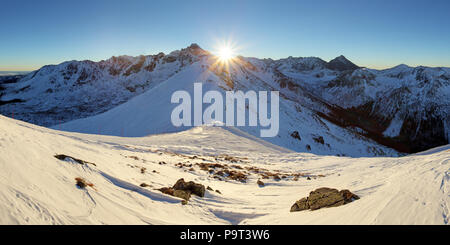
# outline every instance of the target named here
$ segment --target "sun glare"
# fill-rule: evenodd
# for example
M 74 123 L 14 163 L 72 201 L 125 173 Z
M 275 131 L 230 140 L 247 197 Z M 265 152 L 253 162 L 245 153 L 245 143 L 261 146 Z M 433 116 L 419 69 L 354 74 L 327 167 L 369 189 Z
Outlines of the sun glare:
M 238 53 L 242 49 L 238 46 L 237 46 L 235 42 L 229 40 L 227 41 L 217 41 L 215 48 L 212 53 L 214 54 L 214 58 L 215 58 L 214 62 L 211 67 L 212 70 L 217 70 L 215 69 L 228 71 L 237 65 L 241 62 L 240 58 L 238 57 Z
M 235 54 L 233 48 L 230 46 L 222 46 L 218 51 L 217 55 L 220 60 L 220 61 L 227 62 L 233 58 Z

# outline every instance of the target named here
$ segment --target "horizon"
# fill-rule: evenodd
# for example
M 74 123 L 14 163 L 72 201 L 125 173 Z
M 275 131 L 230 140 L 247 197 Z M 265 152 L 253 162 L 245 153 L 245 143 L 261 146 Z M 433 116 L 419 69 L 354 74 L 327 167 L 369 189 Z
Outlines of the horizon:
M 45 66 L 73 60 L 85 60 L 100 61 L 114 56 L 127 55 L 132 56 L 156 54 L 160 52 L 168 53 L 188 46 L 192 43 L 197 43 L 204 49 L 210 51 L 216 50 L 219 43 L 230 42 L 239 48 L 236 53 L 245 57 L 280 59 L 290 57 L 318 57 L 326 61 L 342 55 L 359 66 L 375 69 L 386 69 L 402 64 L 410 66 L 450 67 L 450 33 L 443 31 L 441 27 L 450 25 L 447 13 L 450 8 L 450 2 L 439 0 L 428 4 L 417 0 L 379 1 L 363 2 L 354 0 L 340 1 L 284 1 L 280 2 L 247 0 L 243 1 L 212 2 L 201 0 L 190 2 L 171 1 L 159 2 L 135 1 L 128 3 L 117 1 L 96 1 L 89 4 L 61 2 L 48 0 L 40 2 L 39 6 L 33 6 L 31 1 L 4 2 L 5 13 L 0 16 L 4 36 L 0 41 L 0 71 L 33 71 Z
M 296 58 L 308 58 L 310 57 L 319 58 L 327 62 L 339 57 L 339 56 L 343 56 L 353 63 L 361 68 L 365 68 L 377 70 L 389 69 L 398 66 L 402 65 L 406 65 L 410 67 L 418 67 L 424 65 L 417 65 L 413 66 L 408 64 L 401 63 L 393 66 L 385 67 L 370 67 L 362 66 L 354 62 L 346 56 L 347 55 L 342 54 L 328 60 L 321 58 L 323 57 L 311 56 L 293 56 L 283 57 L 276 59 L 269 57 L 262 57 L 244 56 L 242 57 L 246 58 L 269 59 L 277 60 L 291 58 L 289 57 Z M 89 59 L 79 60 L 66 60 L 56 63 L 46 64 L 37 68 L 29 70 L 1 70 L 0 68 L 0 73 L 13 73 L 13 75 L 18 75 L 21 73 L 32 72 L 40 69 L 45 66 L 50 65 L 59 65 L 63 63 L 68 62 L 74 61 L 79 62 L 87 60 L 95 62 L 98 62 L 110 59 L 114 56 L 111 56 L 103 59 L 93 60 Z M 450 66 L 423 66 L 426 67 L 437 68 L 441 67 L 446 68 L 450 68 Z M 162 52 L 167 55 L 174 51 L 181 50 L 182 48 L 181 48 L 167 52 Z M 152 55 L 156 55 L 160 52 L 156 53 L 148 54 L 141 54 L 145 56 Z M 115 57 L 126 56 L 131 56 L 126 54 L 119 55 L 114 55 Z M 214 55 L 210 50 L 205 50 Z M 236 54 L 236 56 L 242 56 L 241 54 Z M 183 47 L 184 48 L 191 46 L 190 45 Z M 130 57 L 136 57 L 140 55 L 138 55 Z M 201 45 L 198 46 L 203 49 Z M 198 44 L 193 42 L 192 44 Z

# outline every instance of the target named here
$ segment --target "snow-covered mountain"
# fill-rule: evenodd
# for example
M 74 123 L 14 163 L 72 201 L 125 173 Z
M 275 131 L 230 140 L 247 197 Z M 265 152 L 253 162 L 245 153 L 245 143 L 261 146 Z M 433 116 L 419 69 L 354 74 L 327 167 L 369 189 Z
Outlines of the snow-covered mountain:
M 450 149 L 448 145 L 425 152 L 398 158 L 386 157 L 356 158 L 314 155 L 309 153 L 297 153 L 268 143 L 235 128 L 202 126 L 178 133 L 132 138 L 74 133 L 54 130 L 0 116 L 0 216 L 0 224 L 217 224 L 448 224 L 450 201 Z M 313 211 L 289 212 L 292 204 L 318 187 L 327 187 L 352 190 L 360 199 L 339 207 L 325 208 Z M 158 189 L 171 186 L 180 178 L 210 187 L 206 189 L 204 197 L 192 196 L 187 204 L 182 205 L 182 199 L 161 193 Z M 226 168 L 245 177 L 245 181 L 239 181 L 220 174 L 220 170 Z M 81 179 L 88 185 L 81 189 L 75 184 Z M 270 173 L 274 174 L 267 178 L 260 177 Z M 264 186 L 256 183 L 262 179 Z M 54 157 L 62 154 L 67 157 Z
M 224 92 L 230 90 L 276 90 L 280 91 L 280 132 L 277 137 L 264 139 L 272 143 L 295 151 L 331 155 L 368 156 L 383 155 L 395 156 L 400 152 L 414 152 L 449 143 L 449 107 L 450 103 L 449 68 L 433 68 L 400 66 L 382 71 L 360 68 L 342 55 L 328 62 L 316 57 L 296 58 L 292 57 L 278 60 L 236 57 L 228 69 L 217 63 L 216 57 L 194 44 L 186 48 L 166 55 L 162 54 L 136 57 L 121 56 L 98 62 L 84 61 L 73 61 L 54 66 L 46 66 L 14 82 L 3 84 L 0 110 L 2 114 L 37 124 L 77 132 L 123 136 L 141 136 L 158 133 L 177 132 L 188 128 L 174 128 L 170 121 L 170 114 L 175 105 L 170 103 L 171 93 L 178 90 L 192 91 L 194 82 L 202 82 L 204 91 L 212 89 Z M 259 127 L 244 127 L 240 129 L 255 136 L 259 135 Z
M 97 114 L 106 111 L 159 84 L 196 61 L 206 53 L 193 45 L 189 47 L 166 55 L 162 53 L 155 55 L 133 57 L 127 56 L 114 57 L 100 62 L 84 61 L 70 61 L 55 65 L 49 65 L 30 73 L 18 81 L 12 80 L 2 83 L 1 100 L 5 106 L 0 108 L 2 114 L 10 116 L 39 125 L 49 126 L 64 122 Z M 7 103 L 19 101 L 19 103 Z

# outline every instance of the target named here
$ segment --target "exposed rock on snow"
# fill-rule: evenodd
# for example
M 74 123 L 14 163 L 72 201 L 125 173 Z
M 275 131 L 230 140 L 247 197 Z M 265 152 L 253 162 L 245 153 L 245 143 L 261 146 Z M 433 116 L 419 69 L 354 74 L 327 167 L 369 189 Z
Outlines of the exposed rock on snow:
M 92 187 L 93 187 L 95 186 L 91 183 L 87 181 L 84 178 L 78 177 L 76 179 L 75 177 L 76 184 L 79 188 L 83 189 L 87 187 L 87 186 Z
M 265 185 L 263 181 L 259 180 L 258 179 L 257 183 L 259 187 L 264 187 L 264 185 Z
M 183 178 L 181 178 L 175 183 L 173 187 L 169 187 L 169 188 L 165 187 L 158 190 L 166 194 L 181 198 L 187 201 L 190 199 L 191 195 L 192 194 L 196 195 L 200 197 L 204 197 L 205 193 L 205 187 L 204 185 L 193 182 L 194 181 L 185 182 Z
M 343 205 L 353 201 L 359 199 L 359 197 L 348 190 L 343 190 L 339 191 L 335 189 L 323 187 L 310 192 L 309 197 L 302 198 L 293 205 L 290 210 L 292 212 L 307 210 L 307 209 L 314 210 L 327 207 L 335 207 Z
M 204 185 L 193 182 L 194 181 L 185 182 L 183 178 L 181 179 L 179 179 L 172 188 L 175 190 L 179 190 L 189 192 L 196 195 L 200 197 L 204 197 L 205 193 L 205 187 Z
M 96 164 L 91 162 L 89 162 L 79 159 L 63 154 L 58 154 L 54 156 L 56 158 L 63 161 L 68 161 L 75 162 L 82 165 L 89 164 L 96 166 Z

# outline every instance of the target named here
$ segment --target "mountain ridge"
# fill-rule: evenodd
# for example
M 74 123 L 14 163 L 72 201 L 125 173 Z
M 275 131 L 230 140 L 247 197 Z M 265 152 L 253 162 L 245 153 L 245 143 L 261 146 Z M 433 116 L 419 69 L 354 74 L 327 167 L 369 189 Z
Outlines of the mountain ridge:
M 242 89 L 279 90 L 284 100 L 289 103 L 289 120 L 299 121 L 302 126 L 306 119 L 299 119 L 305 109 L 311 114 L 308 118 L 318 116 L 318 125 L 323 125 L 319 120 L 325 120 L 345 130 L 349 130 L 360 137 L 371 139 L 402 152 L 413 152 L 448 143 L 449 134 L 448 104 L 450 68 L 411 67 L 399 65 L 390 69 L 378 70 L 358 67 L 342 55 L 328 62 L 316 57 L 290 57 L 278 60 L 251 58 L 237 56 L 229 72 L 214 64 L 214 55 L 194 43 L 185 48 L 166 54 L 112 57 L 98 62 L 86 61 L 69 61 L 56 65 L 46 66 L 12 82 L 2 83 L 0 113 L 33 123 L 46 126 L 56 125 L 78 119 L 94 116 L 112 109 L 147 91 L 151 90 L 168 79 L 196 63 L 200 62 L 202 69 L 210 70 L 221 84 L 218 89 L 233 90 Z M 291 147 L 298 151 L 307 151 L 312 146 L 303 142 L 290 142 L 302 145 Z M 329 64 L 334 60 L 340 64 L 330 68 Z M 438 125 L 437 129 L 429 128 L 433 125 Z

